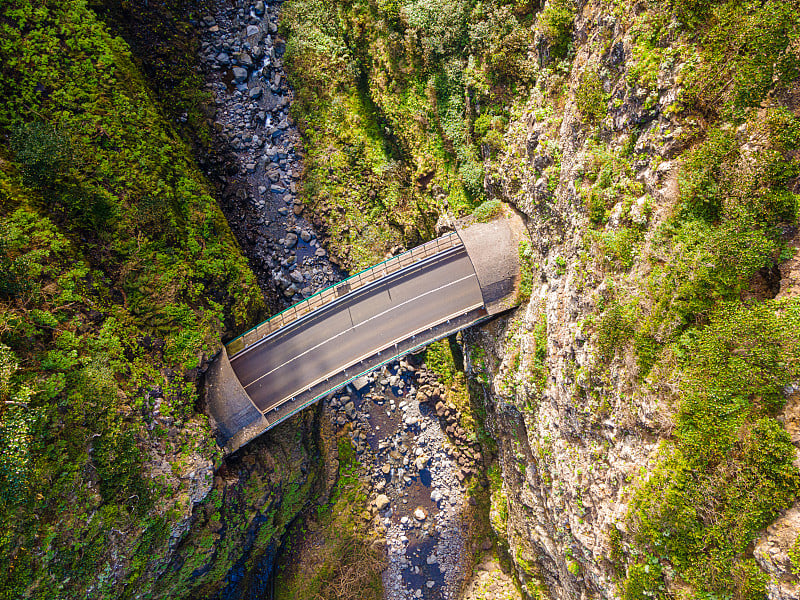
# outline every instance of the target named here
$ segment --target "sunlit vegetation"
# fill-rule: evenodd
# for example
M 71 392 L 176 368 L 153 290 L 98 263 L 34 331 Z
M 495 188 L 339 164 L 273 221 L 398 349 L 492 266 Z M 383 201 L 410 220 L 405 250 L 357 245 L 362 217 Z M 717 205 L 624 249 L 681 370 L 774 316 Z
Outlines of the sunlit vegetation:
M 485 199 L 483 157 L 502 149 L 510 94 L 532 84 L 541 65 L 532 45 L 539 6 L 528 2 L 507 2 L 396 0 L 383 2 L 323 3 L 312 0 L 296 0 L 286 6 L 283 19 L 287 40 L 287 64 L 298 96 L 293 110 L 304 134 L 308 151 L 304 189 L 306 200 L 331 228 L 331 241 L 352 267 L 373 262 L 396 241 L 410 246 L 433 236 L 437 216 L 446 210 L 458 216 L 470 214 Z M 560 0 L 542 14 L 542 28 L 552 40 L 553 56 L 564 57 L 571 41 L 574 5 Z
M 214 459 L 213 443 L 205 417 L 197 415 L 197 368 L 218 349 L 221 336 L 252 321 L 263 304 L 257 285 L 186 146 L 169 126 L 123 40 L 112 36 L 83 1 L 36 3 L 8 1 L 0 9 L 0 444 L 0 598 L 118 597 L 145 591 L 152 583 L 152 555 L 166 543 L 169 531 L 186 507 L 187 490 L 148 472 L 153 447 L 177 468 L 192 452 Z M 153 416 L 155 398 L 161 398 L 158 421 Z

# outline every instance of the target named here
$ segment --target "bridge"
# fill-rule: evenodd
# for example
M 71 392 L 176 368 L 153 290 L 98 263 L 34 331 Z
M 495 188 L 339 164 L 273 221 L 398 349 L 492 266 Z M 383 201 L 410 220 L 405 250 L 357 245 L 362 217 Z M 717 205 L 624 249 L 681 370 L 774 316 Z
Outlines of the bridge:
M 227 344 L 207 372 L 205 400 L 219 444 L 228 454 L 321 398 L 378 367 L 426 345 L 516 306 L 520 276 L 518 247 L 525 228 L 520 218 L 508 209 L 488 222 L 461 221 L 454 231 L 383 262 L 319 292 L 267 320 Z

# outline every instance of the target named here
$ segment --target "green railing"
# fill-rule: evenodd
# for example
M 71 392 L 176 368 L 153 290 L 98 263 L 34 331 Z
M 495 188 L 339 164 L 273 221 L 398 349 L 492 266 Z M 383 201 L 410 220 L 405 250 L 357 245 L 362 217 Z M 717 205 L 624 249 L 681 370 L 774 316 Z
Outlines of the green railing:
M 386 260 L 322 290 L 277 314 L 231 341 L 226 346 L 229 356 L 231 357 L 289 324 L 305 316 L 344 295 L 443 251 L 462 246 L 462 242 L 456 233 L 450 233 Z

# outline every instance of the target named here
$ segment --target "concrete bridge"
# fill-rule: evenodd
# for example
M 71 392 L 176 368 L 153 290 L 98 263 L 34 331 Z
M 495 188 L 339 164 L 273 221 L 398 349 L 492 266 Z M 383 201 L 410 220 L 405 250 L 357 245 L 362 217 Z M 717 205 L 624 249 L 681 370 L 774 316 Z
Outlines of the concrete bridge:
M 328 394 L 380 366 L 435 341 L 516 306 L 520 276 L 518 247 L 524 227 L 519 216 L 506 211 L 486 223 L 462 221 L 453 232 L 385 261 L 315 294 L 260 324 L 226 345 L 206 374 L 206 403 L 219 444 L 228 454 Z

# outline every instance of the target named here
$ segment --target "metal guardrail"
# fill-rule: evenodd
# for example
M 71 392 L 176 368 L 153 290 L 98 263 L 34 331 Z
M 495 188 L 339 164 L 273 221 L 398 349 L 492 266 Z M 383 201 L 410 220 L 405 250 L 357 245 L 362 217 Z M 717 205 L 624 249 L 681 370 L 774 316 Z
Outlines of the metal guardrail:
M 401 254 L 393 257 L 320 291 L 279 313 L 226 344 L 228 355 L 232 357 L 262 339 L 346 294 L 439 253 L 463 245 L 457 233 L 453 232 L 430 241 Z
M 271 407 L 262 413 L 269 424 L 266 429 L 270 429 L 304 409 L 328 394 L 347 385 L 359 377 L 368 373 L 403 356 L 416 351 L 433 342 L 448 336 L 454 332 L 453 328 L 449 328 L 450 320 L 426 330 L 433 331 L 445 326 L 444 332 L 440 331 L 420 343 L 414 340 L 414 336 L 405 338 L 408 345 L 401 349 L 396 341 L 394 344 L 395 352 L 389 352 L 388 356 L 384 355 L 391 345 L 379 352 L 372 353 L 370 357 L 377 358 L 376 362 L 364 365 L 364 359 L 354 373 L 347 374 L 347 370 L 355 367 L 360 363 L 355 363 L 343 370 L 343 379 L 330 386 L 325 386 L 323 391 L 312 391 L 320 382 L 305 389 L 294 398 L 291 398 Z M 488 318 L 485 310 L 479 312 L 483 313 L 478 315 L 473 307 L 474 318 L 470 319 L 468 325 L 476 324 Z M 454 330 L 459 330 L 465 327 L 465 323 L 460 323 Z M 295 400 L 300 400 L 300 404 L 293 406 Z M 300 398 L 310 393 L 311 397 Z M 469 311 L 462 316 L 469 316 Z M 420 330 L 417 335 L 424 331 Z

